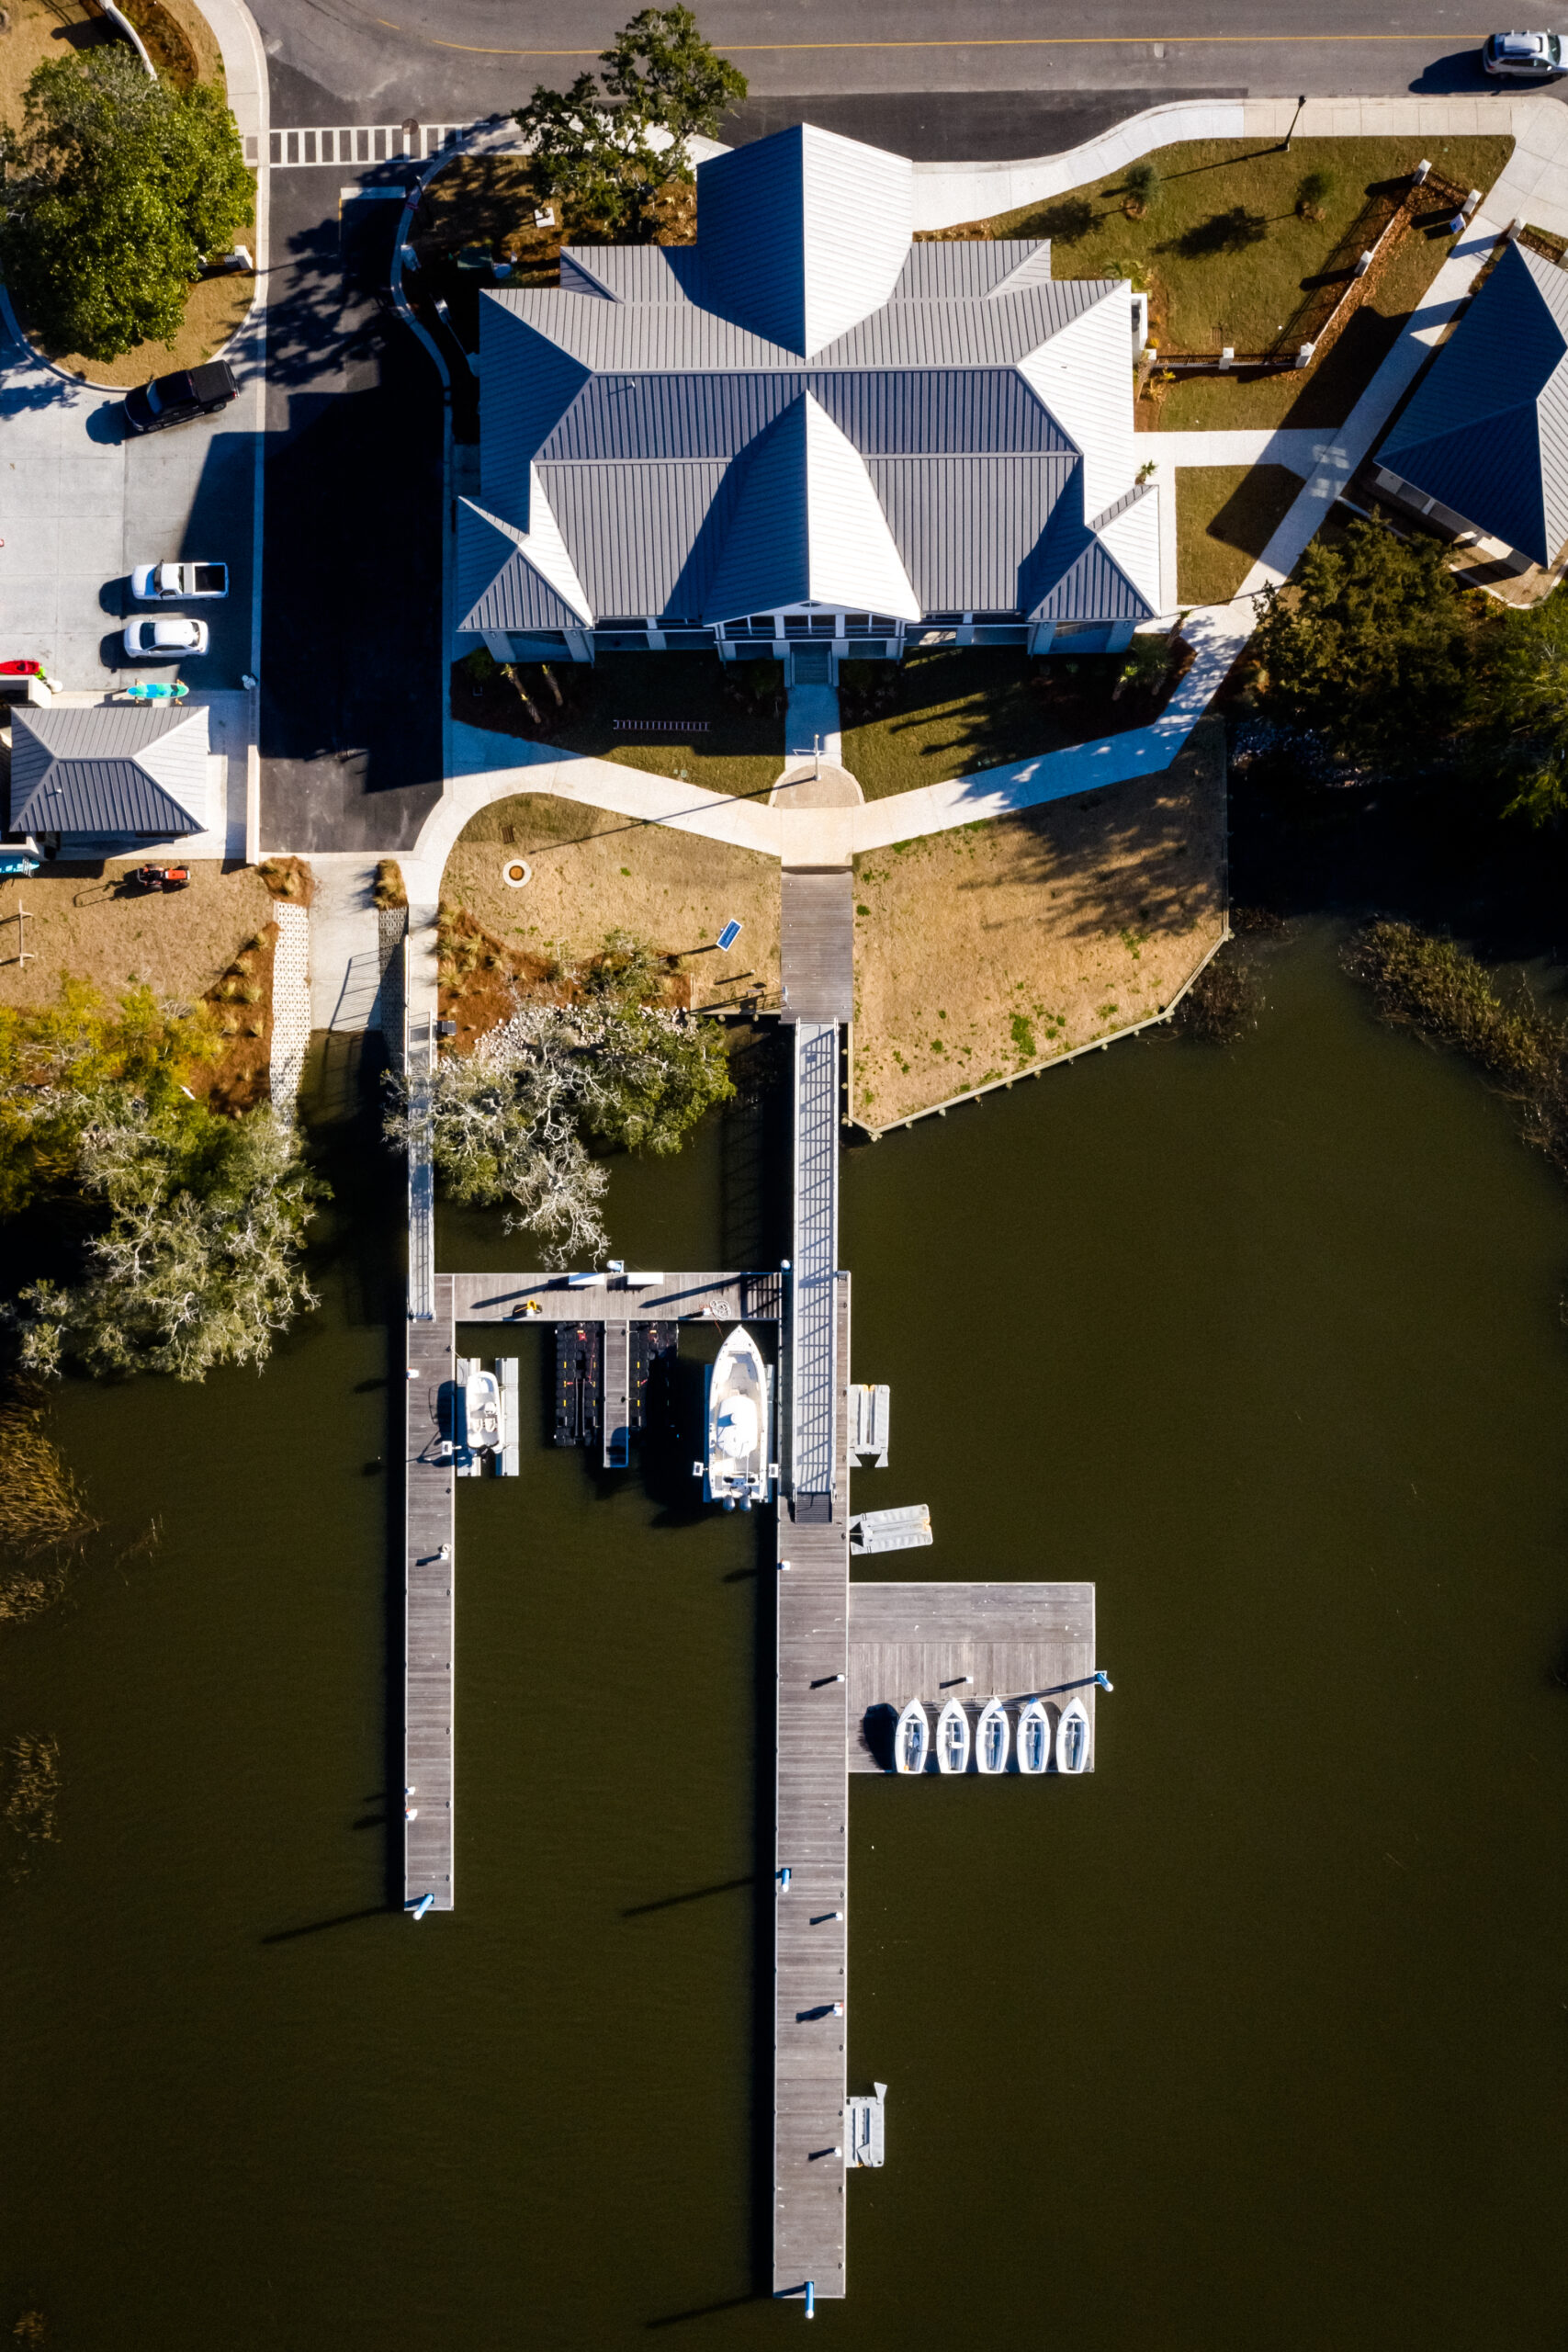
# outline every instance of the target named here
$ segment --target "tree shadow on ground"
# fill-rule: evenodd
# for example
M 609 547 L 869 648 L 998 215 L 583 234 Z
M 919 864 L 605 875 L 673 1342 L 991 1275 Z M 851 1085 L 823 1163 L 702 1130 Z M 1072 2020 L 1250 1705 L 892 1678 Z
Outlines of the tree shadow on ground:
M 1176 238 L 1163 243 L 1155 249 L 1160 253 L 1173 253 L 1183 259 L 1190 261 L 1219 257 L 1241 252 L 1266 240 L 1269 224 L 1266 218 L 1240 203 L 1194 224 Z

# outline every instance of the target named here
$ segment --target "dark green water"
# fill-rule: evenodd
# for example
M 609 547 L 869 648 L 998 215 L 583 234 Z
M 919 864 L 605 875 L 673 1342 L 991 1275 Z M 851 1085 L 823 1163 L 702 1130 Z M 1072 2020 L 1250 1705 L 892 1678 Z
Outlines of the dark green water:
M 1133 1046 L 848 1159 L 842 1246 L 856 1276 L 854 1373 L 894 1384 L 894 1468 L 859 1482 L 864 1502 L 930 1501 L 933 1577 L 1092 1575 L 1115 1695 L 1100 1706 L 1097 1775 L 1085 1784 L 856 1782 L 852 1814 L 852 2074 L 890 2083 L 888 2168 L 849 2182 L 851 2301 L 818 2310 L 821 2337 L 880 2350 L 988 2326 L 1128 2352 L 1561 2345 L 1568 1901 L 1568 1198 L 1467 1070 L 1371 1023 L 1311 928 L 1273 955 L 1264 1026 L 1235 1049 Z M 801 2312 L 748 2299 L 760 2242 L 754 2132 L 758 1605 L 754 1531 L 538 1447 L 519 1481 L 463 1489 L 459 1522 L 458 1913 L 417 1927 L 386 1912 L 386 1303 L 376 1201 L 355 1187 L 325 1238 L 322 1309 L 261 1380 L 63 1395 L 59 1429 L 113 1529 L 65 1608 L 0 1642 L 0 1733 L 56 1733 L 65 1772 L 60 1840 L 0 1902 L 2 2322 L 36 2302 L 66 2352 L 382 2352 L 772 2340 Z M 757 1212 L 736 1137 L 716 1132 L 674 1170 L 616 1170 L 616 1245 L 647 1263 L 710 1263 Z M 113 1563 L 154 1512 L 164 1534 L 152 1556 Z

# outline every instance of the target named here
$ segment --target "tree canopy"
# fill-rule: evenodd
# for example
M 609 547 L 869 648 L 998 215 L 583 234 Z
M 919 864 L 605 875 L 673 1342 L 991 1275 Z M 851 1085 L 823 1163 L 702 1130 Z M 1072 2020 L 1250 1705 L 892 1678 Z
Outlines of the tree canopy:
M 570 1001 L 526 999 L 467 1057 L 443 1054 L 425 1101 L 403 1076 L 392 1077 L 386 1136 L 394 1148 L 405 1150 L 427 1118 L 434 1162 L 448 1194 L 466 1204 L 511 1204 L 508 1229 L 527 1227 L 544 1243 L 547 1264 L 580 1261 L 604 1254 L 608 1239 L 600 1206 L 609 1178 L 586 1140 L 664 1157 L 677 1151 L 707 1110 L 734 1094 L 723 1029 L 649 1000 L 663 976 L 660 960 L 644 944 L 618 933 L 610 934 L 599 955 L 569 977 Z
M 1446 548 L 1434 539 L 1406 540 L 1376 525 L 1357 521 L 1338 545 L 1310 545 L 1291 585 L 1265 590 L 1265 610 L 1252 641 L 1264 706 L 1277 716 L 1317 731 L 1340 756 L 1393 758 L 1461 722 L 1471 697 L 1472 607 L 1448 569 Z
M 609 229 L 648 226 L 649 201 L 667 182 L 694 176 L 688 143 L 694 135 L 715 136 L 727 110 L 747 95 L 747 80 L 703 38 L 690 8 L 644 8 L 599 58 L 603 87 L 589 72 L 579 75 L 565 93 L 538 86 L 514 117 L 532 150 L 541 188 L 571 205 L 578 216 Z
M 83 1278 L 74 1283 L 39 1283 L 24 1292 L 6 1317 L 19 1330 L 22 1364 L 33 1372 L 55 1372 L 69 1354 L 96 1373 L 160 1370 L 199 1381 L 214 1364 L 261 1363 L 276 1336 L 314 1296 L 299 1265 L 299 1242 L 321 1187 L 306 1170 L 296 1128 L 265 1106 L 237 1120 L 215 1111 L 193 1084 L 223 1046 L 203 1010 L 164 1006 L 143 986 L 110 1004 L 83 980 L 65 979 L 55 1005 L 36 1012 L 0 1007 L 0 1216 L 68 1200 Z
M 51 349 L 107 361 L 148 340 L 169 341 L 178 330 L 204 254 L 228 249 L 252 216 L 254 192 L 232 116 L 217 94 L 201 85 L 182 92 L 150 79 L 130 50 L 116 43 L 44 64 L 28 81 L 21 130 L 0 128 L 0 266 L 27 322 Z
M 1568 814 L 1568 600 L 1560 588 L 1537 607 L 1507 615 L 1490 684 L 1493 720 L 1504 744 L 1504 765 L 1516 780 L 1516 790 L 1505 812 L 1540 825 Z

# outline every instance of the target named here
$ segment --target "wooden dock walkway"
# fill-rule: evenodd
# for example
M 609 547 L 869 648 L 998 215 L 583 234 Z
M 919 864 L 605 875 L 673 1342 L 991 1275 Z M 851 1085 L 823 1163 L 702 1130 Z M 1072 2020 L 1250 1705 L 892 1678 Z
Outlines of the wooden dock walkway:
M 848 1765 L 852 1771 L 882 1772 L 889 1767 L 874 1742 L 881 1710 L 899 1711 L 911 1699 L 920 1698 L 933 1710 L 956 1696 L 975 1713 L 992 1696 L 1013 1702 L 1075 1683 L 1090 1718 L 1090 1770 L 1094 1760 L 1095 1586 L 1090 1583 L 864 1582 L 850 1587 L 848 1634 Z M 891 1723 L 882 1714 L 879 1726 L 886 1732 Z
M 407 1326 L 405 1483 L 405 1626 L 404 1784 L 416 1817 L 404 1823 L 404 1895 L 408 1905 L 432 1894 L 434 1909 L 450 1911 L 454 1905 L 454 1464 L 440 1455 L 442 1389 L 454 1376 L 452 1277 L 434 1275 L 432 1320 L 410 1319 Z
M 854 1018 L 854 906 L 852 872 L 849 867 L 783 869 L 781 882 L 781 978 L 784 994 L 782 1021 L 848 1023 Z
M 848 1795 L 846 1743 L 849 1606 L 847 1381 L 841 1377 L 835 1429 L 838 1515 L 794 1521 L 781 1504 L 778 1520 L 775 1870 L 792 1872 L 787 1893 L 775 1892 L 773 2282 L 775 2294 L 801 2292 L 808 2279 L 820 2298 L 845 2294 L 846 2014 L 833 2014 L 835 2003 L 847 2008 Z M 841 1272 L 836 1280 L 837 1360 L 841 1371 L 850 1361 L 850 1279 Z
M 653 1283 L 636 1281 L 637 1268 L 624 1275 L 605 1274 L 603 1283 L 572 1287 L 565 1272 L 484 1274 L 457 1273 L 446 1278 L 453 1284 L 454 1317 L 457 1323 L 668 1321 L 701 1319 L 728 1323 L 779 1320 L 784 1280 L 778 1272 L 663 1272 Z M 536 1302 L 537 1314 L 524 1312 L 529 1300 Z

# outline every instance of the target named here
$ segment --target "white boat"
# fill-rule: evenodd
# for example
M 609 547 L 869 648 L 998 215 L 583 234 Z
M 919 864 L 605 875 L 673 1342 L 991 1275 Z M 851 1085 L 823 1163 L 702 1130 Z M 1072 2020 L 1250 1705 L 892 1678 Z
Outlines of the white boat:
M 1002 1774 L 1007 1769 L 1010 1745 L 1010 1725 L 1000 1699 L 992 1698 L 982 1710 L 975 1732 L 975 1760 L 976 1771 L 983 1774 Z
M 956 1775 L 966 1773 L 969 1762 L 971 1740 L 968 1718 L 963 1703 L 951 1698 L 942 1709 L 937 1726 L 936 1747 L 938 1769 L 942 1774 Z
M 502 1441 L 500 1384 L 495 1374 L 475 1367 L 469 1371 L 464 1387 L 464 1430 L 466 1446 L 470 1453 L 498 1450 Z
M 930 1751 L 930 1724 L 924 1706 L 919 1700 L 911 1700 L 899 1715 L 895 1736 L 894 1751 L 895 1770 L 900 1773 L 914 1774 L 926 1770 Z
M 1015 1747 L 1018 1771 L 1023 1774 L 1044 1774 L 1049 1769 L 1052 1749 L 1051 1723 L 1043 1701 L 1037 1698 L 1030 1701 L 1021 1712 L 1018 1720 Z
M 769 1452 L 772 1426 L 772 1377 L 757 1345 L 743 1326 L 738 1326 L 728 1334 L 706 1376 L 706 1446 L 704 1468 L 704 1500 L 721 1502 L 726 1509 L 750 1510 L 754 1503 L 767 1503 L 771 1493 Z
M 1061 1714 L 1056 1736 L 1056 1768 L 1059 1772 L 1081 1773 L 1087 1770 L 1089 1758 L 1089 1725 L 1088 1713 L 1080 1698 L 1075 1696 Z

